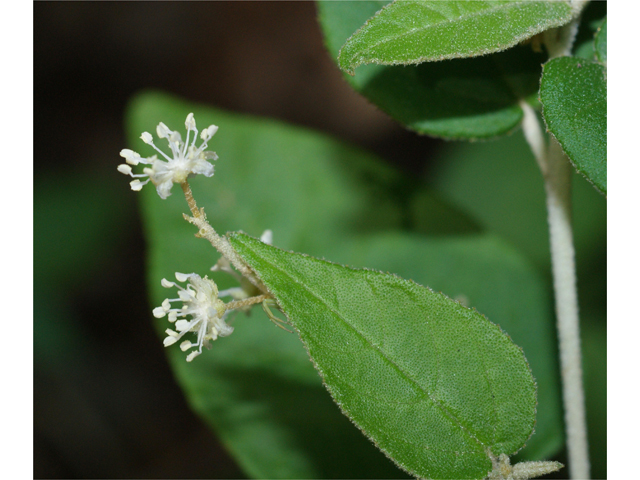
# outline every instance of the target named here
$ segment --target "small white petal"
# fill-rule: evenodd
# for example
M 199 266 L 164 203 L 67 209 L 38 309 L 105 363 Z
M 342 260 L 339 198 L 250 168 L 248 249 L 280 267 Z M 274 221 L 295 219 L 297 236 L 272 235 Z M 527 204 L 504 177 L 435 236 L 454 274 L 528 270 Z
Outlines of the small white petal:
M 170 191 L 173 185 L 173 183 L 169 180 L 164 182 L 160 183 L 156 186 L 157 193 L 159 194 L 160 198 L 165 199 L 169 196 L 171 195 Z
M 162 286 L 166 288 L 170 288 L 174 286 L 176 284 L 172 282 L 171 282 L 164 278 L 161 281 L 161 286 Z
M 147 132 L 143 132 L 140 138 L 147 144 L 152 144 L 153 142 L 153 138 L 151 134 Z
M 165 299 L 161 304 L 163 309 L 167 312 L 170 310 L 171 306 L 169 299 Z
M 216 263 L 211 269 L 213 271 L 232 271 L 230 262 L 224 257 L 220 257 L 220 258 Z
M 220 298 L 228 296 L 232 296 L 235 299 L 237 299 L 235 295 L 237 294 L 241 294 L 240 292 L 244 293 L 244 290 L 240 287 L 232 287 L 232 288 L 221 291 L 219 291 L 218 296 Z M 245 297 L 246 299 L 246 295 L 245 293 Z
M 140 191 L 142 188 L 144 184 L 137 179 L 130 182 L 131 189 L 134 191 Z
M 202 174 L 208 177 L 213 176 L 214 172 L 214 166 L 210 163 L 205 160 L 197 160 L 192 163 L 191 172 L 195 174 Z
M 196 350 L 189 354 L 186 359 L 187 362 L 191 362 L 194 358 L 200 354 L 200 352 Z
M 172 131 L 168 138 L 168 139 L 170 143 L 174 143 L 177 144 L 181 143 L 181 136 L 178 132 Z
M 176 321 L 177 317 L 177 313 L 174 311 L 170 312 L 169 311 L 168 320 L 169 322 L 173 323 Z
M 260 238 L 260 240 L 264 243 L 268 245 L 272 245 L 273 239 L 273 234 L 272 230 L 268 229 L 263 232 L 263 233 Z
M 162 318 L 166 315 L 166 311 L 161 307 L 157 307 L 155 308 L 154 308 L 152 314 L 153 312 L 154 317 L 158 318 Z
M 170 329 L 166 329 L 165 332 L 168 335 L 174 337 L 178 337 L 179 335 L 178 333 Z
M 129 175 L 131 174 L 132 170 L 130 166 L 126 164 L 122 164 L 117 167 L 117 169 L 118 171 L 124 174 Z
M 235 328 L 229 325 L 228 325 L 222 321 L 218 326 L 218 333 L 220 337 L 225 337 L 231 335 L 232 332 L 233 334 L 234 329 Z
M 163 341 L 164 346 L 167 347 L 177 342 L 177 338 L 176 338 L 172 336 L 168 336 L 170 337 L 166 337 Z
M 184 302 L 189 302 L 193 300 L 195 296 L 194 295 L 190 290 L 180 290 L 178 293 L 179 298 Z
M 180 347 L 183 352 L 187 350 L 192 347 L 193 344 L 190 341 L 186 340 L 180 344 Z

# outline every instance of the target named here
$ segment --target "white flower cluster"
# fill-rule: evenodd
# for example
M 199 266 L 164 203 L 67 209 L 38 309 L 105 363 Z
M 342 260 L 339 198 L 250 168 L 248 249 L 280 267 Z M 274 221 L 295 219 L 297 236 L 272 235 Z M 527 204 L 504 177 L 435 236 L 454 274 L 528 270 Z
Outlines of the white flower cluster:
M 185 125 L 187 132 L 186 140 L 183 142 L 179 133 L 171 130 L 162 121 L 158 125 L 156 131 L 159 138 L 167 138 L 173 158 L 170 157 L 154 145 L 152 135 L 147 132 L 142 133 L 141 138 L 144 142 L 150 145 L 167 160 L 159 160 L 156 155 L 144 159 L 137 153 L 129 149 L 123 149 L 119 155 L 126 159 L 126 164 L 120 164 L 117 170 L 136 179 L 130 182 L 132 190 L 139 191 L 144 185 L 150 181 L 156 186 L 157 192 L 162 199 L 166 199 L 170 194 L 173 183 L 184 183 L 190 174 L 202 174 L 210 178 L 214 173 L 214 167 L 208 160 L 218 160 L 215 152 L 205 151 L 208 142 L 218 130 L 218 126 L 212 125 L 201 132 L 202 145 L 196 148 L 195 144 L 198 132 L 193 114 L 191 113 L 186 117 Z M 134 174 L 131 167 L 139 164 L 150 165 L 144 168 L 142 174 Z M 188 141 L 192 131 L 193 136 L 190 146 Z M 140 182 L 139 178 L 149 177 L 144 181 Z
M 177 287 L 179 298 L 164 300 L 161 306 L 154 309 L 153 313 L 156 318 L 162 318 L 167 314 L 169 322 L 175 323 L 175 330 L 166 329 L 167 336 L 163 342 L 165 346 L 169 346 L 177 342 L 187 333 L 191 332 L 197 334 L 197 341 L 194 343 L 188 340 L 183 341 L 179 346 L 183 352 L 195 347 L 199 348 L 188 354 L 187 361 L 191 361 L 202 352 L 202 347 L 210 348 L 210 341 L 216 340 L 218 336 L 222 337 L 230 335 L 234 328 L 226 324 L 225 320 L 230 311 L 219 297 L 230 295 L 229 291 L 218 292 L 217 285 L 211 280 L 206 277 L 202 278 L 195 273 L 185 274 L 176 272 L 176 279 L 180 282 L 189 282 L 186 288 L 165 279 L 161 280 L 161 285 L 166 288 Z M 183 302 L 182 308 L 171 308 L 171 302 L 179 302 Z M 191 316 L 191 321 L 185 318 Z

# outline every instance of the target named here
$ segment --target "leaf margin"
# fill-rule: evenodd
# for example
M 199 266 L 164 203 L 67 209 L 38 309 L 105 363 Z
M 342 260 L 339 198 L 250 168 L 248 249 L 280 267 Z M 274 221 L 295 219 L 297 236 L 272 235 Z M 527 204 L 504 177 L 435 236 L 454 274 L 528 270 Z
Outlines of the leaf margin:
M 284 253 L 312 259 L 318 262 L 355 271 L 365 271 L 373 274 L 392 277 L 409 285 L 427 290 L 442 300 L 450 301 L 469 315 L 478 315 L 500 334 L 502 340 L 507 340 L 510 347 L 515 349 L 519 357 L 521 356 L 531 381 L 533 400 L 533 418 L 527 436 L 522 442 L 518 441 L 518 447 L 507 452 L 509 456 L 514 455 L 524 448 L 535 432 L 536 416 L 538 403 L 537 398 L 537 384 L 530 366 L 522 348 L 513 341 L 508 333 L 503 330 L 499 325 L 492 322 L 474 308 L 469 308 L 441 292 L 436 292 L 427 286 L 421 285 L 414 281 L 402 278 L 397 275 L 383 272 L 374 269 L 364 268 L 355 268 L 317 258 L 307 254 L 294 252 L 269 245 L 268 248 L 276 249 Z M 325 380 L 326 374 L 311 353 L 305 337 L 293 321 L 292 325 L 300 337 L 310 359 L 321 378 L 323 384 L 330 394 L 333 400 L 339 407 L 342 413 L 382 452 L 400 468 L 410 474 L 422 478 L 442 478 L 438 477 L 424 476 L 412 469 L 396 458 L 385 448 L 381 447 L 376 439 L 362 426 L 354 419 L 351 412 L 338 400 L 338 396 L 331 385 Z M 244 246 L 242 239 L 251 243 L 263 245 L 260 240 L 243 232 L 227 232 L 226 237 L 239 255 L 246 261 L 246 259 L 237 249 L 238 245 Z M 493 453 L 485 444 L 476 438 L 473 434 L 469 433 L 472 439 L 484 448 L 483 452 L 489 469 L 475 478 L 479 480 L 486 477 L 491 472 L 491 461 Z M 496 451 L 495 457 L 506 451 Z M 257 276 L 263 280 L 261 274 L 256 271 Z M 276 298 L 277 304 L 282 303 Z
M 364 54 L 360 54 L 360 59 L 354 60 L 358 54 L 353 54 L 348 59 L 344 57 L 352 45 L 362 41 L 362 37 L 368 33 L 370 29 L 377 27 L 376 22 L 388 15 L 392 15 L 396 9 L 402 8 L 397 5 L 419 4 L 421 0 L 396 0 L 386 5 L 350 36 L 339 50 L 337 62 L 342 71 L 353 76 L 357 67 L 372 63 L 380 65 L 413 65 L 428 62 L 433 62 L 457 58 L 472 58 L 506 50 L 546 30 L 559 27 L 568 23 L 577 15 L 578 10 L 565 1 L 549 2 L 515 1 L 504 4 L 504 8 L 517 8 L 521 6 L 529 6 L 535 3 L 548 9 L 560 4 L 565 6 L 569 9 L 564 16 L 544 24 L 538 24 L 534 27 L 507 41 L 491 47 L 485 46 L 474 51 L 443 53 L 431 53 L 405 60 L 397 59 L 384 59 L 372 58 L 364 59 Z M 421 29 L 426 29 L 438 24 L 434 24 L 421 27 Z M 434 3 L 425 0 L 421 4 Z M 392 43 L 390 42 L 380 41 L 376 46 L 382 43 Z M 403 33 L 396 36 L 398 37 L 407 35 Z

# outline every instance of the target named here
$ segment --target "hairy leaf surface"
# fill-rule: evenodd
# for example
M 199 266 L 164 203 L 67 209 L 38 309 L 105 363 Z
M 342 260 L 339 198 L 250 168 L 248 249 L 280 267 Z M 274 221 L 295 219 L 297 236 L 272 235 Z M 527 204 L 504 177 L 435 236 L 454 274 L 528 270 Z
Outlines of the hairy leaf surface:
M 555 58 L 544 65 L 540 88 L 540 98 L 543 108 L 543 114 L 548 130 L 554 135 L 577 170 L 583 175 L 602 193 L 607 194 L 607 112 L 606 67 L 598 63 L 574 57 Z
M 504 52 L 475 58 L 459 59 L 405 66 L 365 65 L 359 68 L 355 76 L 345 75 L 346 80 L 359 92 L 385 112 L 407 127 L 419 133 L 449 139 L 477 139 L 490 138 L 510 132 L 518 126 L 522 118 L 522 111 L 519 106 L 519 100 L 533 98 L 538 93 L 541 65 L 545 59 L 544 54 L 534 52 L 530 45 L 512 47 Z M 319 18 L 329 53 L 335 61 L 343 44 L 362 24 L 389 2 L 331 2 L 318 2 Z
M 199 205 L 205 207 L 210 222 L 221 232 L 243 228 L 254 236 L 271 227 L 276 245 L 353 265 L 398 273 L 474 306 L 503 328 L 525 351 L 538 384 L 539 412 L 534 435 L 519 455 L 529 460 L 543 459 L 562 439 L 556 428 L 557 392 L 549 387 L 556 379 L 554 331 L 545 284 L 522 255 L 497 237 L 483 233 L 473 221 L 432 196 L 426 188 L 415 191 L 412 182 L 384 164 L 375 156 L 325 136 L 276 121 L 226 112 L 154 92 L 141 95 L 130 104 L 127 129 L 131 147 L 143 153 L 139 132 L 153 130 L 159 121 L 179 128 L 188 112 L 194 112 L 199 126 L 215 123 L 221 128 L 209 145 L 220 155 L 213 178 L 196 177 L 190 182 Z M 274 327 L 258 306 L 248 317 L 241 313 L 231 321 L 236 330 L 232 336 L 215 342 L 212 349 L 188 364 L 179 348 L 165 349 L 178 382 L 195 412 L 208 424 L 248 476 L 262 478 L 399 478 L 404 475 L 344 416 L 328 394 L 298 337 Z M 148 282 L 154 307 L 171 293 L 159 285 L 161 277 L 172 278 L 174 271 L 196 272 L 203 276 L 219 256 L 207 242 L 193 238 L 194 229 L 181 218 L 188 208 L 178 186 L 167 200 L 160 200 L 153 187 L 132 196 L 141 196 L 148 249 Z M 236 285 L 227 274 L 211 273 L 221 289 Z M 167 328 L 166 318 L 156 320 L 159 333 Z
M 505 50 L 547 29 L 560 26 L 570 21 L 573 15 L 569 2 L 519 1 L 452 1 L 403 0 L 395 1 L 382 9 L 347 40 L 339 54 L 339 66 L 352 76 L 358 66 L 370 63 L 389 65 L 405 65 L 440 60 L 478 56 Z
M 138 139 L 141 131 L 154 131 L 159 120 L 179 130 L 187 113 L 194 112 L 199 127 L 214 123 L 221 128 L 209 145 L 220 155 L 213 178 L 197 177 L 189 180 L 198 204 L 206 208 L 208 219 L 220 232 L 243 229 L 257 236 L 270 227 L 278 244 L 318 255 L 334 255 L 334 249 L 355 241 L 353 237 L 400 227 L 406 220 L 401 207 L 411 199 L 410 190 L 398 188 L 409 182 L 375 156 L 327 136 L 277 121 L 236 114 L 185 101 L 164 93 L 148 92 L 136 97 L 130 104 L 127 129 L 130 146 L 145 156 L 154 153 Z M 232 321 L 235 333 L 189 364 L 178 347 L 165 349 L 172 368 L 190 406 L 203 418 L 248 476 L 256 478 L 404 478 L 404 474 L 352 425 L 330 398 L 298 338 L 274 327 L 258 306 L 249 317 L 240 312 Z M 220 256 L 207 242 L 194 238 L 194 229 L 181 216 L 189 209 L 177 184 L 171 196 L 163 201 L 149 184 L 141 193 L 143 217 L 148 245 L 148 283 L 152 296 L 151 305 L 158 305 L 172 292 L 160 286 L 160 278 L 173 279 L 174 271 L 195 272 L 212 277 L 221 289 L 238 285 L 229 275 L 208 271 Z M 468 219 L 423 192 L 418 203 L 429 207 L 418 223 L 427 225 L 430 234 L 478 231 Z M 169 326 L 165 318 L 155 321 L 160 333 Z M 536 290 L 536 279 L 527 276 L 528 284 Z M 406 195 L 404 199 L 395 198 L 397 190 Z M 494 265 L 499 273 L 505 269 Z M 367 259 L 375 266 L 375 258 Z
M 536 400 L 535 383 L 521 349 L 495 325 L 477 312 L 425 287 L 392 275 L 365 269 L 358 270 L 269 246 L 246 234 L 235 233 L 228 236 L 232 245 L 264 282 L 298 332 L 325 384 L 342 410 L 396 463 L 413 475 L 428 478 L 484 478 L 491 468 L 489 454 L 514 453 L 522 447 L 533 431 Z

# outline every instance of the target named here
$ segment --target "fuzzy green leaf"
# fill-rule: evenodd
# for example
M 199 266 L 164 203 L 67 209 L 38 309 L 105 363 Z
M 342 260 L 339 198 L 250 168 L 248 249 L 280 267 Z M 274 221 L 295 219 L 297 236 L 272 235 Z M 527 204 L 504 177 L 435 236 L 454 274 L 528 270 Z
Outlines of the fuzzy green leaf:
M 547 29 L 557 27 L 569 22 L 574 14 L 568 2 L 520 1 L 452 1 L 402 0 L 393 2 L 381 10 L 350 37 L 341 49 L 338 60 L 340 68 L 353 76 L 356 67 L 364 64 L 403 65 L 457 58 L 473 57 L 505 50 Z
M 221 128 L 209 145 L 220 155 L 214 178 L 196 177 L 190 182 L 198 203 L 206 208 L 209 220 L 221 232 L 243 228 L 254 236 L 273 228 L 276 245 L 357 266 L 393 272 L 465 301 L 499 324 L 525 351 L 538 385 L 538 414 L 535 433 L 518 456 L 530 461 L 547 458 L 562 441 L 558 417 L 554 332 L 550 302 L 543 282 L 523 256 L 496 238 L 483 233 L 473 221 L 433 197 L 427 189 L 416 190 L 411 181 L 384 165 L 377 157 L 320 134 L 271 120 L 226 112 L 158 93 L 146 93 L 135 98 L 129 109 L 127 130 L 131 147 L 143 153 L 140 131 L 153 131 L 159 121 L 179 128 L 188 112 L 194 112 L 199 126 L 215 123 Z M 241 313 L 234 319 L 234 335 L 215 342 L 212 349 L 188 364 L 179 348 L 166 349 L 175 376 L 192 408 L 213 430 L 248 476 L 260 478 L 400 478 L 404 474 L 363 436 L 331 400 L 299 339 L 273 326 L 258 307 L 247 317 Z M 160 286 L 159 279 L 180 271 L 206 273 L 219 256 L 207 242 L 193 238 L 194 229 L 181 218 L 187 207 L 178 186 L 167 200 L 161 200 L 150 185 L 132 197 L 140 198 L 148 245 L 148 278 L 152 306 L 159 305 L 169 292 Z M 222 290 L 236 285 L 228 275 L 210 273 Z M 166 318 L 156 320 L 159 334 L 167 328 Z
M 235 233 L 228 236 L 231 244 L 263 281 L 298 332 L 325 384 L 343 412 L 393 460 L 412 475 L 428 478 L 484 478 L 492 468 L 488 451 L 494 455 L 514 453 L 522 447 L 533 431 L 536 403 L 535 383 L 521 349 L 495 325 L 477 312 L 425 287 L 389 274 L 368 270 L 358 270 L 269 246 L 246 234 Z
M 398 273 L 421 284 L 429 287 L 480 311 L 506 331 L 516 344 L 523 348 L 537 383 L 537 410 L 535 432 L 518 456 L 517 460 L 545 460 L 556 454 L 563 444 L 562 410 L 560 397 L 555 323 L 551 313 L 551 302 L 544 281 L 525 258 L 505 242 L 490 234 L 482 234 L 439 237 L 426 237 L 396 233 L 386 233 L 341 246 L 329 258 L 350 265 L 372 267 L 381 271 Z M 588 192 L 602 198 L 589 187 Z
M 450 60 L 443 62 L 432 62 L 406 66 L 365 65 L 359 68 L 356 76 L 344 75 L 353 88 L 406 127 L 419 133 L 449 139 L 485 139 L 508 133 L 520 124 L 523 115 L 518 101 L 534 97 L 538 92 L 541 66 L 545 59 L 544 54 L 534 52 L 529 45 L 513 47 L 503 52 L 476 58 Z M 329 53 L 333 59 L 337 59 L 339 49 L 354 31 L 388 2 L 324 2 L 318 2 L 319 18 Z
M 138 139 L 141 131 L 153 131 L 160 120 L 179 130 L 187 113 L 193 111 L 199 126 L 215 123 L 221 128 L 209 145 L 220 155 L 213 178 L 195 177 L 189 181 L 199 205 L 205 207 L 210 222 L 221 232 L 241 229 L 258 236 L 269 227 L 277 244 L 318 255 L 332 255 L 361 236 L 413 224 L 435 235 L 479 230 L 470 221 L 423 191 L 414 203 L 428 209 L 414 222 L 402 207 L 412 202 L 412 189 L 400 188 L 410 182 L 373 155 L 324 135 L 269 119 L 236 114 L 184 101 L 164 93 L 148 92 L 134 98 L 128 109 L 127 128 L 130 147 L 146 156 L 154 153 Z M 273 327 L 259 307 L 248 317 L 241 313 L 235 318 L 233 336 L 214 343 L 213 348 L 189 364 L 178 347 L 165 350 L 178 382 L 192 408 L 209 425 L 248 476 L 256 478 L 404 478 L 404 474 L 352 425 L 330 398 L 298 337 Z M 148 244 L 148 282 L 154 307 L 170 293 L 158 282 L 163 277 L 172 279 L 175 271 L 196 272 L 204 276 L 220 256 L 206 241 L 195 239 L 193 227 L 181 218 L 188 208 L 177 185 L 168 199 L 162 201 L 150 184 L 133 197 L 142 199 L 142 212 Z M 228 275 L 208 272 L 222 290 L 238 284 Z M 520 311 L 519 303 L 509 303 L 515 291 L 505 292 L 504 301 L 525 317 L 529 309 Z M 539 287 L 535 278 L 528 277 L 527 293 Z M 159 334 L 169 326 L 165 318 L 156 320 Z M 509 274 L 496 257 L 492 270 Z M 535 318 L 542 318 L 546 309 L 541 306 Z M 449 264 L 455 270 L 459 263 L 453 259 Z M 455 271 L 451 271 L 451 278 L 462 277 Z M 376 265 L 375 258 L 368 258 L 369 265 Z M 123 181 L 123 193 L 130 191 Z
M 543 73 L 540 86 L 540 98 L 543 108 L 543 114 L 548 130 L 554 135 L 577 170 L 583 175 L 601 192 L 607 194 L 607 110 L 606 67 L 598 63 L 573 57 L 563 57 L 551 60 L 543 66 Z

